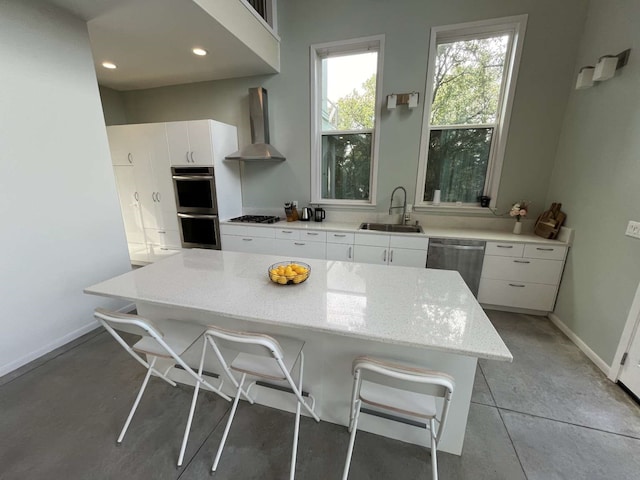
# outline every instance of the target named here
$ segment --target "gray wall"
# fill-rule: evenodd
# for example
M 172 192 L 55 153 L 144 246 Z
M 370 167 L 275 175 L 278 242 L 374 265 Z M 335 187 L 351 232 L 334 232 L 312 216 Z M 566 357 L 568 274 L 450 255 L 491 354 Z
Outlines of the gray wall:
M 124 103 L 120 92 L 104 86 L 99 86 L 99 91 L 102 104 L 105 123 L 107 125 L 120 125 L 130 123 L 127 121 Z
M 12 0 L 0 2 L 0 55 L 2 59 L 0 101 L 3 113 L 0 117 L 0 215 L 2 221 L 0 283 L 2 287 L 0 298 L 0 376 L 97 327 L 92 312 L 96 306 L 113 306 L 120 302 L 83 295 L 83 288 L 130 269 L 122 219 L 119 207 L 87 30 L 84 21 L 36 1 Z
M 597 355 L 610 364 L 614 356 L 640 277 L 640 241 L 623 235 L 628 220 L 640 221 L 640 82 L 640 3 L 636 0 L 592 0 L 581 46 L 574 72 L 574 79 L 581 66 L 594 65 L 601 55 L 616 54 L 628 48 L 632 49 L 629 64 L 612 79 L 585 90 L 572 90 L 563 127 L 547 201 L 560 201 L 568 214 L 567 225 L 575 229 L 576 235 L 564 275 L 555 312 Z
M 414 198 L 422 120 L 430 27 L 528 13 L 529 17 L 499 195 L 499 209 L 504 210 L 513 202 L 523 198 L 534 202 L 532 214 L 545 209 L 547 189 L 568 92 L 573 81 L 573 66 L 586 10 L 586 0 L 452 0 L 445 2 L 434 0 L 359 0 L 345 1 L 279 0 L 282 70 L 278 75 L 211 82 L 123 93 L 127 121 L 131 123 L 207 118 L 212 118 L 238 125 L 241 144 L 249 142 L 247 87 L 263 85 L 269 90 L 273 142 L 288 157 L 285 163 L 266 165 L 246 164 L 243 171 L 243 200 L 245 207 L 281 207 L 283 200 L 294 199 L 306 204 L 310 197 L 309 48 L 311 44 L 383 33 L 387 35 L 383 76 L 383 94 L 416 90 L 421 93 L 421 107 L 410 111 L 399 109 L 392 113 L 382 109 L 379 156 L 378 211 L 386 210 L 393 186 L 404 185 Z

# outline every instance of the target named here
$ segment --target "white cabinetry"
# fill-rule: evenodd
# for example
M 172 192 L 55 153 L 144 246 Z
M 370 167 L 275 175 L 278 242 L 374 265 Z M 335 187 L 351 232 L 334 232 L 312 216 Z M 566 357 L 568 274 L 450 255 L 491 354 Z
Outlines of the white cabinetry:
M 427 237 L 383 235 L 364 233 L 355 233 L 354 258 L 355 262 L 370 263 L 383 265 L 406 266 L 422 268 L 426 268 L 428 241 Z
M 221 237 L 222 249 L 227 250 L 249 253 L 270 254 L 274 254 L 275 242 L 275 229 L 268 227 L 259 227 L 243 225 L 225 225 L 220 225 L 221 231 Z
M 325 232 L 326 238 L 326 259 L 329 260 L 352 262 L 354 261 L 354 241 L 355 235 L 354 233 L 333 231 Z
M 482 304 L 541 311 L 549 311 L 553 310 L 568 247 L 543 244 L 520 244 L 500 242 L 487 242 L 483 267 L 478 297 L 478 301 Z
M 174 122 L 166 123 L 167 142 L 172 166 L 210 166 L 214 164 L 213 157 L 213 152 L 211 143 L 210 120 L 196 120 L 198 121 Z

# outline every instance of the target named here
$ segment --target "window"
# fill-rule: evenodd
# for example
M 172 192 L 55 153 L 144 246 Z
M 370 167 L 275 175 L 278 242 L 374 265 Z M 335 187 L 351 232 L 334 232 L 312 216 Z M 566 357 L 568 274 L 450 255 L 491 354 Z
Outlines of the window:
M 425 110 L 421 148 L 416 205 L 431 205 L 435 190 L 440 190 L 442 205 L 476 206 L 481 195 L 490 196 L 494 207 L 503 159 L 510 113 L 526 21 L 526 16 L 432 29 L 427 82 L 428 104 Z
M 381 81 L 382 51 L 384 36 L 311 46 L 311 72 L 312 100 L 311 117 L 312 203 L 352 205 L 375 203 L 376 161 L 378 126 L 377 114 L 381 103 L 380 85 Z

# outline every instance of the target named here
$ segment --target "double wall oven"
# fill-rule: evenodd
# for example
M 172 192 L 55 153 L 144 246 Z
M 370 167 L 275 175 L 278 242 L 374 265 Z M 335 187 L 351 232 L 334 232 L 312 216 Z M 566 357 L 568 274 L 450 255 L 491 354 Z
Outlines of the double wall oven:
M 172 173 L 182 246 L 188 248 L 200 248 L 221 249 L 218 212 L 216 197 L 214 167 L 172 167 Z

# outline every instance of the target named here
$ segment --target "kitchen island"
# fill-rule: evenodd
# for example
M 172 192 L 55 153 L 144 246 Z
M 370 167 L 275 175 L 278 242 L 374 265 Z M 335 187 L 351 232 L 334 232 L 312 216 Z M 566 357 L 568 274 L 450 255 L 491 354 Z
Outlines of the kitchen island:
M 268 266 L 287 258 L 223 251 L 191 249 L 143 268 L 127 273 L 87 288 L 86 293 L 116 298 L 135 302 L 139 314 L 148 318 L 169 318 L 205 326 L 209 325 L 295 337 L 305 341 L 304 389 L 316 397 L 316 409 L 322 420 L 344 425 L 348 423 L 352 379 L 351 364 L 355 357 L 364 354 L 411 363 L 448 373 L 454 377 L 456 382 L 449 418 L 439 449 L 454 454 L 461 453 L 478 357 L 511 362 L 512 356 L 482 309 L 457 272 L 404 267 L 391 268 L 386 266 L 322 260 L 300 259 L 312 266 L 309 279 L 298 285 L 277 285 L 268 279 Z M 423 430 L 399 423 L 365 415 L 361 419 L 361 429 L 426 446 L 428 437 Z M 257 402 L 293 412 L 296 404 L 281 393 L 264 387 L 256 387 Z M 197 365 L 200 345 L 187 351 L 188 363 Z M 176 380 L 188 383 L 181 370 L 175 369 L 171 374 Z M 217 364 L 207 364 L 205 371 L 220 372 Z

